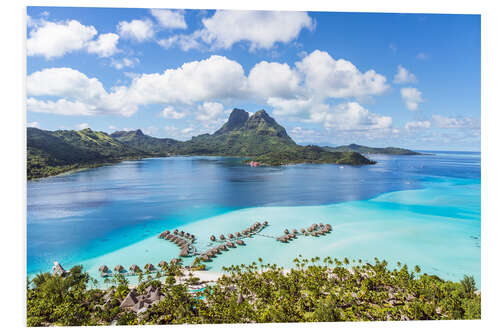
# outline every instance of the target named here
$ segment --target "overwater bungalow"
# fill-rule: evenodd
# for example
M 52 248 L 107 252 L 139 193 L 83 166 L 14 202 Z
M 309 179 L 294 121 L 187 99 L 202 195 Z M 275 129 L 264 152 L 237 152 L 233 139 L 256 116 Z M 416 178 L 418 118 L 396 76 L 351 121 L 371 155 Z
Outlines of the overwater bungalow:
M 144 268 L 146 271 L 150 271 L 154 270 L 155 266 L 150 263 L 147 263 L 144 267 Z
M 289 234 L 289 230 L 287 229 L 285 229 L 284 232 L 285 234 Z
M 182 260 L 178 258 L 173 258 L 170 262 L 175 265 L 181 262 Z
M 306 232 L 307 231 L 303 228 L 301 228 L 300 231 L 302 234 L 305 234 Z
M 269 225 L 268 224 L 268 221 L 264 221 L 263 224 L 265 226 Z
M 140 271 L 140 267 L 138 265 L 134 264 L 130 266 L 129 271 L 134 272 L 138 272 Z
M 99 267 L 99 271 L 103 273 L 105 273 L 109 271 L 109 269 L 106 265 L 102 265 Z
M 173 233 L 176 235 L 178 234 L 178 229 L 175 229 Z
M 116 265 L 114 269 L 115 272 L 120 273 L 124 270 L 124 267 L 121 265 Z
M 210 240 L 213 241 L 217 240 L 216 239 L 216 238 L 213 234 L 211 237 L 210 235 Z
M 182 257 L 186 257 L 189 256 L 189 251 L 188 247 L 183 247 L 180 253 L 181 258 Z
M 210 261 L 210 260 L 209 256 L 205 255 L 202 255 L 201 258 L 204 262 L 206 262 Z
M 164 268 L 163 267 L 168 265 L 166 261 L 163 260 L 158 263 L 158 267 Z
M 218 246 L 219 250 L 226 251 L 228 250 L 226 246 L 223 244 L 222 244 Z
M 233 239 L 234 237 L 235 236 L 231 233 L 229 233 L 228 236 L 229 239 Z
M 234 248 L 235 246 L 236 245 L 232 242 L 228 241 L 226 244 L 227 247 Z
M 293 229 L 292 231 L 295 235 L 296 234 L 298 233 L 297 229 Z
M 240 232 L 236 232 L 235 235 L 237 237 L 241 237 L 242 236 Z
M 222 234 L 219 236 L 220 240 L 225 240 L 225 236 Z
M 239 245 L 245 245 L 245 242 L 243 240 L 239 239 L 235 242 Z

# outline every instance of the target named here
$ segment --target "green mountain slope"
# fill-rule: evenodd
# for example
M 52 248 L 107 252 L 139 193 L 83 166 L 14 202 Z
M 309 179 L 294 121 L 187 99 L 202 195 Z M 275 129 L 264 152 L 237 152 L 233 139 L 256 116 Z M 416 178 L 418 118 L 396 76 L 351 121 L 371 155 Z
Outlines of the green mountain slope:
M 130 159 L 146 157 L 152 155 L 136 149 L 118 141 L 103 132 L 96 132 L 89 129 L 78 131 L 67 130 L 49 131 L 42 130 L 35 128 L 27 128 L 27 175 L 28 179 L 44 177 L 75 169 L 96 166 L 108 163 L 116 162 L 125 159 Z
M 181 143 L 181 142 L 177 140 L 166 138 L 157 138 L 146 135 L 139 129 L 135 131 L 116 131 L 110 135 L 112 138 L 139 150 L 161 155 L 167 155 L 175 151 L 175 146 Z
M 227 122 L 217 131 L 213 135 L 205 134 L 197 136 L 177 146 L 176 154 L 202 154 L 232 156 L 252 156 L 264 154 L 273 151 L 283 150 L 286 147 L 292 147 L 297 146 L 293 140 L 288 136 L 285 129 L 281 126 L 263 110 L 257 112 L 251 116 L 246 111 L 234 108 Z
M 349 145 L 333 147 L 328 147 L 326 146 L 322 149 L 333 152 L 357 152 L 361 154 L 375 154 L 398 155 L 421 155 L 423 154 L 408 149 L 393 147 L 377 148 L 365 146 L 354 144 Z

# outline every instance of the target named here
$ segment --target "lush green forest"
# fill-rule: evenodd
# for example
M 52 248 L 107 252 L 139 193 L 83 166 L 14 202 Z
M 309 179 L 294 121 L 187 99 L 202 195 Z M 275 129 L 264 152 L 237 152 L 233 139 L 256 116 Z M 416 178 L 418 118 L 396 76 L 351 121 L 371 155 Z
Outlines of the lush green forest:
M 459 282 L 446 281 L 436 276 L 422 273 L 417 265 L 412 271 L 405 265 L 397 264 L 397 268 L 390 270 L 386 262 L 375 259 L 373 263 L 325 258 L 303 259 L 300 255 L 295 261 L 295 268 L 288 270 L 261 262 L 225 268 L 225 275 L 202 291 L 190 293 L 191 288 L 199 288 L 200 279 L 193 277 L 177 263 L 166 264 L 161 272 L 146 274 L 135 290 L 131 291 L 124 276 L 116 275 L 109 281 L 107 290 L 92 288 L 93 280 L 78 266 L 73 267 L 64 277 L 41 273 L 28 282 L 27 295 L 27 326 L 51 326 L 166 324 L 243 323 L 353 321 L 481 319 L 481 294 L 477 291 L 474 279 L 467 275 Z M 120 306 L 130 293 L 141 295 L 154 288 L 162 298 L 144 311 L 136 312 Z M 175 278 L 185 274 L 187 278 L 181 283 L 177 283 Z M 164 282 L 157 280 L 162 275 Z
M 331 152 L 356 152 L 362 154 L 375 154 L 396 155 L 421 155 L 421 153 L 413 151 L 408 149 L 393 147 L 377 148 L 365 146 L 354 144 L 349 145 L 332 147 L 325 146 L 321 148 Z

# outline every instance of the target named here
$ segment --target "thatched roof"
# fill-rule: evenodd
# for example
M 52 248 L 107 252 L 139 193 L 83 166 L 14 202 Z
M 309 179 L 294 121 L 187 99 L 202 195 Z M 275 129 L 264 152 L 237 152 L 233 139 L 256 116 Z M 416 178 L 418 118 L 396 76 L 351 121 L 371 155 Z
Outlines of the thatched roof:
M 187 247 L 183 247 L 180 253 L 180 256 L 185 257 L 189 256 L 189 249 Z
M 244 241 L 242 240 L 238 240 L 235 242 L 239 245 L 245 245 Z
M 166 261 L 162 260 L 158 263 L 159 268 L 160 267 L 162 267 L 168 265 Z
M 129 270 L 133 272 L 137 272 L 140 271 L 140 267 L 138 265 L 134 264 L 130 266 Z
M 173 233 L 177 235 L 178 233 L 178 229 L 175 229 Z
M 231 233 L 229 233 L 228 236 L 229 239 L 233 239 L 234 237 L 235 236 Z
M 211 241 L 215 241 L 216 237 L 213 235 L 211 235 L 210 238 Z
M 106 272 L 110 269 L 105 265 L 102 265 L 99 267 L 99 271 L 102 272 Z
M 263 224 L 265 226 L 269 225 L 268 224 L 268 221 L 264 221 Z
M 306 231 L 303 227 L 302 229 L 301 227 L 300 232 L 304 234 L 305 232 L 306 234 Z
M 210 261 L 210 258 L 206 255 L 202 255 L 201 258 L 204 262 L 206 262 Z
M 308 232 L 312 232 L 314 230 L 312 226 L 310 227 L 308 227 L 307 230 Z
M 224 240 L 225 238 L 226 237 L 222 234 L 219 236 L 220 240 Z
M 315 229 L 316 229 L 318 225 L 315 223 L 316 224 L 312 224 L 312 228 Z
M 227 251 L 227 247 L 224 245 L 222 244 L 217 247 L 221 250 Z
M 284 232 L 285 234 L 289 234 L 289 230 L 287 229 L 285 229 Z
M 235 246 L 233 242 L 228 241 L 226 244 L 227 248 L 228 247 L 234 248 Z
M 132 291 L 127 294 L 127 295 L 120 305 L 120 308 L 125 308 L 132 307 L 137 304 L 138 301 L 134 293 Z
M 185 232 L 184 234 L 184 231 L 180 231 L 180 235 L 183 236 L 184 236 Z
M 235 233 L 236 237 L 241 237 L 241 233 L 239 232 L 237 232 Z
M 55 261 L 52 268 L 53 275 L 56 275 L 63 276 L 66 272 L 63 268 L 59 262 Z
M 150 264 L 152 263 L 148 263 L 143 267 L 147 270 L 150 271 L 154 269 L 155 268 L 154 265 Z
M 298 233 L 297 229 L 293 229 L 292 231 L 295 235 L 296 234 Z
M 218 248 L 213 248 L 212 251 L 218 254 L 220 253 L 220 249 Z
M 124 267 L 121 265 L 116 265 L 114 269 L 116 272 L 120 272 L 124 270 Z
M 154 290 L 151 294 L 149 299 L 154 302 L 155 301 L 159 301 L 160 299 L 160 295 L 161 297 L 159 289 L 155 289 L 157 290 Z

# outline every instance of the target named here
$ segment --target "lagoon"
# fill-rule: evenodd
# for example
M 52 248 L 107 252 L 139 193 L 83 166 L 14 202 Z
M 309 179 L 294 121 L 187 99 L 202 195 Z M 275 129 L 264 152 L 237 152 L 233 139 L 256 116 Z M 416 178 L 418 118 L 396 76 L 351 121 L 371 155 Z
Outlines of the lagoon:
M 332 224 L 334 233 L 317 238 L 302 237 L 285 245 L 265 237 L 255 236 L 247 241 L 247 245 L 224 253 L 208 264 L 210 270 L 221 271 L 223 266 L 240 263 L 250 263 L 261 257 L 267 262 L 290 266 L 297 255 L 371 260 L 375 257 L 388 260 L 393 266 L 399 261 L 412 267 L 418 263 L 425 272 L 456 281 L 471 273 L 480 285 L 480 153 L 434 152 L 434 155 L 402 156 L 371 155 L 378 163 L 374 165 L 358 167 L 331 165 L 304 165 L 251 168 L 241 164 L 238 158 L 206 157 L 173 157 L 124 162 L 114 165 L 28 182 L 28 274 L 48 270 L 56 259 L 66 268 L 81 263 L 94 276 L 98 276 L 97 267 L 102 264 L 112 267 L 119 263 L 126 267 L 134 263 L 142 266 L 149 262 L 154 264 L 178 256 L 178 247 L 156 237 L 162 230 L 177 228 L 193 233 L 198 237 L 197 247 L 202 250 L 209 246 L 209 235 L 239 231 L 256 221 L 268 220 L 270 225 L 262 234 L 279 235 L 286 228 L 300 228 L 319 222 Z

